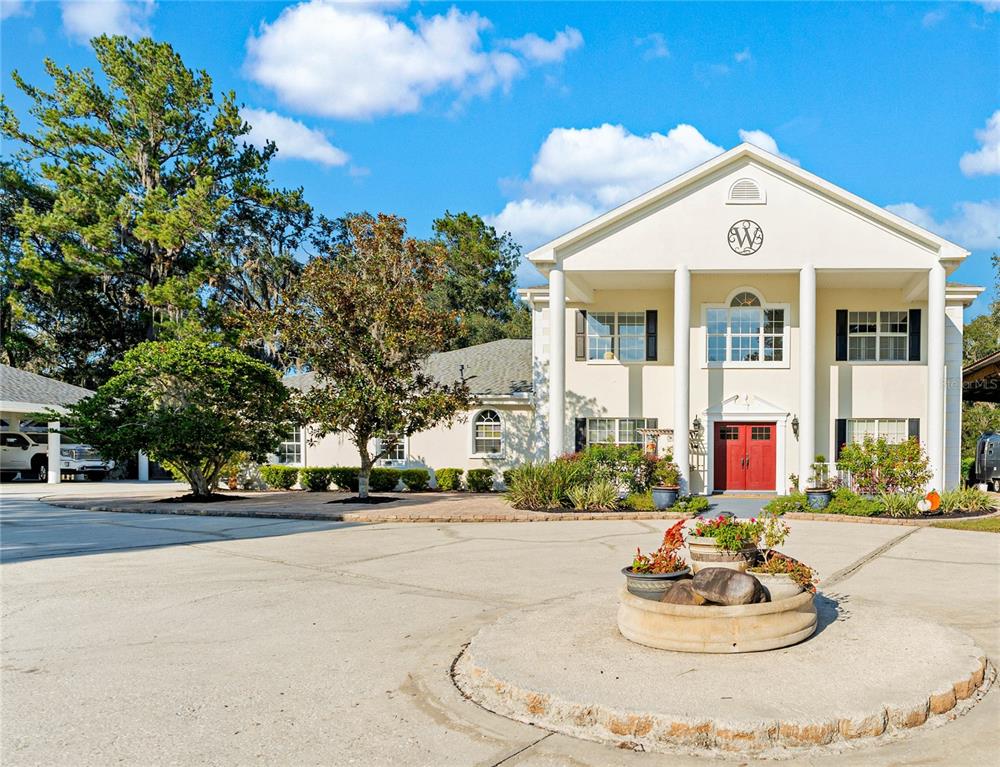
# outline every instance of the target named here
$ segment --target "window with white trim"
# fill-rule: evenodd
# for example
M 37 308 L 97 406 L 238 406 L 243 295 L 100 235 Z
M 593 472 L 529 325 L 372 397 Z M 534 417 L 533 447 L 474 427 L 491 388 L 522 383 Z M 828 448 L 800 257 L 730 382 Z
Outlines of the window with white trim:
M 645 312 L 587 312 L 587 360 L 616 360 L 627 362 L 640 361 L 645 360 Z
M 653 418 L 587 418 L 586 444 L 610 444 L 644 446 L 644 438 L 638 429 L 647 428 L 657 428 L 657 419 Z
M 861 443 L 868 437 L 875 439 L 884 439 L 890 443 L 901 443 L 909 439 L 908 419 L 890 419 L 881 418 L 877 419 L 847 419 L 847 443 Z
M 474 453 L 481 455 L 493 455 L 501 453 L 502 447 L 502 424 L 499 414 L 493 410 L 484 410 L 477 414 L 474 424 Z
M 391 446 L 388 446 L 388 452 L 378 460 L 379 462 L 388 465 L 395 465 L 405 463 L 407 459 L 407 445 L 405 437 L 394 435 Z M 387 440 L 378 439 L 376 442 L 376 452 L 381 453 L 386 447 Z
M 707 340 L 706 359 L 709 364 L 737 363 L 784 362 L 785 341 L 785 308 L 763 305 L 759 297 L 750 291 L 742 291 L 733 297 L 728 307 L 713 307 L 706 310 L 706 336 Z
M 909 323 L 908 310 L 895 311 L 848 311 L 848 361 L 904 361 L 908 360 L 909 344 Z
M 282 440 L 276 452 L 277 463 L 282 464 L 302 464 L 302 431 L 301 427 L 294 427 L 292 431 Z

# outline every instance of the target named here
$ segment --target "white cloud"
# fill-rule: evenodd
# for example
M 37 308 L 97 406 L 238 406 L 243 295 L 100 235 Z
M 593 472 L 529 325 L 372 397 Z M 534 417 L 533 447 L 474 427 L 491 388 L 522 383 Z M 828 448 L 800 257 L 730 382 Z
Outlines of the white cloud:
M 938 9 L 927 12 L 922 18 L 921 23 L 924 28 L 931 28 L 937 25 L 947 17 L 947 12 L 943 9 Z
M 278 146 L 277 159 L 304 159 L 328 166 L 343 166 L 349 161 L 349 154 L 333 145 L 321 131 L 309 128 L 301 122 L 266 110 L 244 108 L 240 110 L 241 117 L 252 126 L 252 130 L 246 137 L 247 142 L 258 147 L 263 147 L 269 139 Z
M 552 40 L 546 40 L 534 33 L 530 33 L 520 38 L 506 42 L 507 46 L 523 55 L 531 63 L 550 63 L 563 61 L 568 52 L 580 48 L 583 44 L 583 37 L 579 30 L 568 26 L 563 31 L 557 32 Z
M 150 34 L 149 20 L 155 8 L 155 3 L 151 0 L 143 0 L 139 2 L 128 2 L 124 0 L 64 0 L 60 3 L 63 26 L 67 34 L 73 39 L 79 42 L 88 42 L 91 38 L 104 34 L 112 35 L 119 34 L 135 39 Z
M 604 124 L 594 128 L 556 128 L 547 135 L 535 157 L 527 181 L 511 188 L 513 199 L 488 220 L 500 231 L 509 231 L 524 248 L 531 249 L 573 228 L 630 199 L 654 188 L 723 152 L 723 147 L 713 144 L 690 124 L 680 124 L 665 133 L 633 134 L 621 125 Z M 766 138 L 770 143 L 762 148 L 781 154 L 773 138 L 760 131 L 740 131 L 743 140 Z
M 974 152 L 965 153 L 960 159 L 960 168 L 965 176 L 986 175 L 1000 174 L 1000 110 L 996 110 L 988 119 L 985 128 L 975 132 L 975 136 L 981 145 L 980 149 Z
M 955 204 L 953 216 L 940 221 L 936 219 L 930 208 L 920 206 L 910 201 L 886 206 L 887 210 L 970 250 L 996 248 L 1000 243 L 1000 199 L 977 202 L 962 202 Z
M 282 102 L 302 112 L 340 118 L 355 119 L 418 112 L 425 97 L 440 91 L 451 91 L 461 100 L 509 87 L 529 64 L 557 60 L 583 41 L 578 31 L 568 28 L 549 41 L 530 35 L 514 41 L 523 51 L 520 55 L 497 48 L 484 50 L 482 35 L 492 24 L 476 12 L 464 13 L 453 7 L 445 14 L 415 17 L 411 25 L 380 8 L 367 5 L 340 5 L 321 0 L 311 0 L 283 10 L 274 22 L 262 24 L 259 32 L 248 39 L 245 69 L 249 77 L 274 91 Z
M 650 60 L 669 57 L 670 53 L 665 36 L 661 33 L 657 32 L 641 37 L 634 38 L 634 46 L 644 49 L 642 57 L 646 60 Z
M 798 160 L 780 151 L 776 141 L 770 134 L 760 130 L 746 130 L 740 129 L 739 134 L 741 141 L 752 144 L 772 154 L 779 156 L 787 161 L 796 165 L 800 164 Z
M 742 50 L 735 53 L 733 58 L 737 63 L 744 64 L 750 64 L 754 63 L 754 59 L 748 46 Z
M 985 11 L 989 13 L 996 12 L 1000 9 L 1000 0 L 977 0 L 977 4 L 984 8 Z
M 24 0 L 0 0 L 0 20 L 28 14 L 28 8 Z

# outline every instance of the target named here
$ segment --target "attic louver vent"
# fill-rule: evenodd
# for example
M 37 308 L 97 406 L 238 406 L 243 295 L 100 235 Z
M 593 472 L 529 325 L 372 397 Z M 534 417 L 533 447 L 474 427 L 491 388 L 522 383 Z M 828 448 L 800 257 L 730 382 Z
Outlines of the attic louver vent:
M 743 178 L 736 181 L 730 188 L 728 202 L 749 204 L 756 203 L 765 203 L 764 193 L 755 180 Z

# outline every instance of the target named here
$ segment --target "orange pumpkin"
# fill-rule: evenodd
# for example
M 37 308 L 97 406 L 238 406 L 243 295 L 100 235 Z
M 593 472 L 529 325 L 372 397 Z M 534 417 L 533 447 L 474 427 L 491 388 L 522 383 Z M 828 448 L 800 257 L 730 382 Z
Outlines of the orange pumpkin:
M 936 490 L 932 490 L 925 496 L 926 500 L 930 503 L 930 511 L 936 511 L 940 508 L 941 498 Z

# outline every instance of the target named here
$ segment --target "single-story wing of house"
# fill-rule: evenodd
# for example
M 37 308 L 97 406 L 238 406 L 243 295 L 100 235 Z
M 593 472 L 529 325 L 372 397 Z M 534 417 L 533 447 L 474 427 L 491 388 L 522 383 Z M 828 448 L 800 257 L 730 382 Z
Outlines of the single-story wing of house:
M 527 257 L 549 284 L 519 291 L 533 313 L 531 341 L 501 341 L 432 356 L 428 364 L 446 380 L 466 375 L 478 400 L 463 422 L 408 437 L 390 455 L 391 465 L 465 468 L 509 465 L 573 451 L 595 442 L 633 443 L 675 457 L 687 492 L 704 493 L 723 491 L 784 492 L 791 484 L 806 485 L 814 462 L 834 462 L 843 446 L 871 435 L 893 441 L 918 438 L 930 461 L 932 488 L 953 488 L 960 480 L 963 312 L 983 290 L 946 280 L 969 254 L 967 250 L 762 149 L 745 143 L 533 250 Z M 283 459 L 308 465 L 358 465 L 357 455 L 346 439 L 334 434 L 311 447 L 301 433 L 283 448 Z M 308 375 L 291 384 L 305 387 Z

